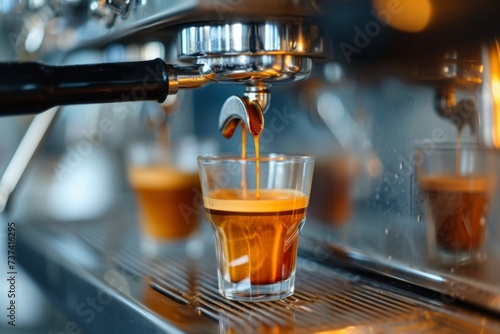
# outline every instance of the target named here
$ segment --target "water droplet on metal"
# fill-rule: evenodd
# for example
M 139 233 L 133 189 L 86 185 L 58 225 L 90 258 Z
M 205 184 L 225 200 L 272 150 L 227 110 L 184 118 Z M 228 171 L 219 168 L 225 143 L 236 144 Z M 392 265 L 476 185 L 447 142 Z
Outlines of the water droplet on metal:
M 389 230 L 386 228 L 384 232 L 386 235 L 388 234 Z
M 400 170 L 403 170 L 404 166 L 403 160 L 402 162 L 401 160 L 399 167 Z
M 417 216 L 417 221 L 420 222 L 422 221 L 422 216 L 423 215 L 419 214 Z

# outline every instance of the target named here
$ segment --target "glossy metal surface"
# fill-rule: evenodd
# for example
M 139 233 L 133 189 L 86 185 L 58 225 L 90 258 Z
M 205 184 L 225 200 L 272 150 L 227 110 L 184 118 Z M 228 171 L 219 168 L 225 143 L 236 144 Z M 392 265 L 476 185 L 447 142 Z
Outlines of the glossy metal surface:
M 231 138 L 241 121 L 253 136 L 258 136 L 264 127 L 264 120 L 263 111 L 259 103 L 254 100 L 253 101 L 245 97 L 241 98 L 237 96 L 232 96 L 226 100 L 226 101 L 222 107 L 219 119 L 219 129 L 222 135 L 227 138 Z
M 465 98 L 457 102 L 456 99 L 456 93 L 454 89 L 448 87 L 438 91 L 436 98 L 436 109 L 439 114 L 451 122 L 461 130 L 465 127 L 468 126 L 471 132 L 475 134 L 478 129 L 479 117 L 479 111 L 473 98 Z
M 45 36 L 44 44 L 27 51 L 32 55 L 39 55 L 42 51 L 46 54 L 53 54 L 70 49 L 76 46 L 95 45 L 115 41 L 120 38 L 137 34 L 147 30 L 153 35 L 168 39 L 178 26 L 195 22 L 220 22 L 230 20 L 241 20 L 241 16 L 248 20 L 263 20 L 262 14 L 264 9 L 269 19 L 310 18 L 320 14 L 314 2 L 307 0 L 280 0 L 271 2 L 263 0 L 241 1 L 237 0 L 228 2 L 208 0 L 172 0 L 168 1 L 158 0 L 136 1 L 112 0 L 106 1 L 88 0 L 66 6 L 60 14 L 58 10 L 64 6 L 60 4 L 51 2 L 41 3 L 44 5 L 31 11 L 10 7 L 2 9 L 5 13 L 23 13 L 25 24 L 20 20 L 16 22 L 9 29 L 13 31 L 23 30 L 23 33 L 15 36 L 19 54 L 26 51 L 24 45 L 32 29 L 32 20 L 27 20 L 33 14 L 44 17 L 43 23 L 39 28 Z M 54 27 L 49 24 L 52 19 L 64 18 L 73 16 L 79 19 L 58 21 L 65 27 L 65 34 L 55 35 L 53 31 Z
M 227 302 L 218 296 L 210 275 L 215 267 L 208 261 L 202 261 L 208 268 L 193 272 L 187 261 L 169 261 L 151 266 L 131 245 L 115 248 L 128 240 L 115 232 L 125 230 L 119 217 L 108 225 L 99 222 L 96 229 L 77 228 L 66 234 L 69 224 L 24 231 L 22 245 L 28 249 L 30 272 L 83 325 L 96 330 L 125 330 L 177 332 L 180 326 L 167 316 L 176 310 L 187 313 L 190 324 L 184 330 L 198 333 L 230 328 L 253 328 L 262 324 L 278 328 L 290 318 L 296 327 L 311 330 L 315 324 L 325 325 L 321 329 L 366 332 L 428 331 L 477 332 L 498 331 L 485 310 L 499 312 L 498 267 L 498 250 L 486 263 L 474 268 L 445 268 L 429 264 L 425 259 L 424 221 L 412 176 L 411 145 L 417 141 L 434 139 L 432 129 L 442 134 L 452 123 L 432 119 L 434 95 L 413 86 L 407 89 L 396 79 L 407 78 L 410 68 L 403 66 L 399 73 L 391 65 L 406 65 L 408 58 L 417 58 L 429 64 L 425 85 L 457 84 L 461 87 L 477 87 L 482 69 L 480 63 L 458 62 L 452 57 L 437 63 L 428 59 L 429 55 L 458 44 L 473 44 L 499 32 L 496 1 L 479 1 L 458 5 L 453 1 L 429 2 L 436 7 L 429 29 L 421 33 L 405 34 L 385 25 L 361 47 L 359 41 L 366 28 L 380 21 L 372 13 L 371 2 L 284 0 L 215 1 L 211 0 L 133 1 L 127 16 L 117 16 L 106 6 L 86 16 L 84 9 L 81 21 L 60 19 L 62 15 L 45 5 L 32 16 L 26 15 L 23 29 L 7 29 L 17 33 L 18 56 L 56 57 L 77 47 L 100 47 L 110 42 L 143 41 L 144 37 L 168 42 L 179 28 L 200 27 L 201 22 L 212 22 L 233 32 L 244 17 L 246 22 L 259 21 L 266 39 L 242 39 L 248 45 L 223 45 L 219 37 L 199 43 L 216 51 L 193 47 L 198 52 L 184 57 L 195 63 L 194 67 L 179 69 L 169 67 L 168 76 L 175 83 L 168 92 L 173 93 L 179 89 L 201 87 L 211 82 L 236 82 L 251 84 L 295 81 L 308 76 L 315 48 L 294 32 L 291 45 L 281 43 L 279 26 L 266 32 L 264 22 L 314 21 L 326 28 L 336 46 L 345 43 L 358 50 L 349 56 L 336 49 L 336 61 L 347 63 L 355 78 L 377 67 L 371 80 L 357 82 L 353 89 L 355 109 L 367 109 L 369 115 L 375 118 L 375 135 L 369 137 L 377 153 L 385 154 L 383 178 L 366 195 L 366 204 L 372 207 L 374 212 L 358 218 L 344 231 L 320 230 L 323 254 L 346 260 L 355 267 L 438 291 L 438 299 L 429 300 L 416 293 L 393 296 L 388 284 L 376 285 L 368 294 L 365 282 L 353 277 L 343 281 L 337 270 L 316 271 L 317 261 L 303 261 L 301 270 L 307 274 L 318 273 L 319 281 L 311 279 L 298 285 L 305 293 L 298 293 L 297 299 L 254 307 Z M 88 324 L 78 312 L 79 303 L 100 292 L 110 293 L 115 299 L 95 321 Z M 490 99 L 480 123 L 489 131 L 497 116 L 489 112 L 494 102 Z M 140 291 L 151 291 L 157 310 L 141 301 Z M 461 298 L 468 302 L 462 311 L 448 306 Z M 302 53 L 292 42 L 303 40 L 308 51 Z M 327 146 L 331 142 L 310 140 L 310 147 Z M 289 108 L 288 116 L 299 117 L 291 111 L 294 99 L 281 109 Z M 210 99 L 203 99 L 203 113 L 208 113 Z M 493 132 L 486 132 L 485 142 L 493 142 Z M 359 59 L 366 60 L 367 68 L 357 67 Z M 301 138 L 313 138 L 314 130 Z M 447 131 L 448 139 L 454 139 L 453 132 Z M 338 237 L 323 243 L 331 234 Z M 110 322 L 110 314 L 119 321 Z M 342 90 L 341 84 L 331 90 Z M 128 319 L 134 319 L 133 330 Z M 72 282 L 63 289 L 63 282 Z M 43 44 L 35 38 L 42 36 Z M 395 81 L 384 84 L 387 78 Z M 189 285 L 194 280 L 202 283 Z M 492 231 L 492 240 L 498 236 Z
M 499 123 L 500 95 L 498 87 L 499 83 L 498 74 L 500 70 L 500 48 L 498 39 L 493 39 L 467 49 L 450 51 L 445 54 L 426 63 L 422 61 L 418 67 L 416 78 L 436 88 L 435 108 L 438 113 L 460 129 L 467 125 L 482 146 L 494 149 L 500 149 L 500 128 Z M 458 97 L 460 91 L 464 91 L 467 96 L 463 98 Z
M 300 22 L 280 23 L 240 23 L 242 22 L 187 27 L 180 30 L 178 34 L 178 54 L 181 59 L 218 56 L 243 55 L 259 55 L 264 54 L 269 55 L 273 54 L 315 57 L 324 57 L 326 52 L 324 34 L 318 26 L 310 23 Z
M 188 66 L 182 66 L 168 65 L 169 75 L 169 93 L 176 93 L 180 89 L 201 88 L 208 84 L 217 82 L 216 76 L 214 72 L 210 70 L 204 72 L 200 65 Z
M 127 15 L 129 11 L 131 8 L 131 0 L 107 0 L 108 5 L 113 11 L 119 15 L 123 16 Z
M 28 271 L 51 296 L 53 302 L 64 306 L 67 312 L 79 327 L 90 332 L 95 331 L 177 333 L 206 333 L 235 331 L 239 333 L 272 332 L 294 332 L 401 333 L 417 332 L 494 333 L 500 331 L 500 322 L 496 318 L 477 314 L 474 310 L 460 307 L 432 292 L 391 282 L 329 266 L 325 259 L 300 256 L 297 265 L 297 281 L 294 295 L 280 301 L 256 303 L 234 302 L 221 297 L 217 289 L 215 256 L 212 251 L 207 251 L 199 258 L 192 258 L 178 254 L 164 257 L 161 261 L 149 260 L 138 252 L 137 233 L 130 220 L 120 220 L 121 228 L 117 230 L 113 220 L 67 224 L 40 224 L 20 230 L 19 249 L 20 259 Z M 88 312 L 92 309 L 88 303 L 89 299 L 97 304 L 91 319 Z M 214 245 L 210 243 L 205 246 L 213 250 Z M 316 244 L 316 255 L 321 246 Z
M 204 73 L 211 72 L 216 73 L 216 80 L 220 82 L 238 82 L 243 83 L 266 82 L 270 83 L 295 81 L 303 79 L 310 74 L 312 66 L 311 57 L 324 57 L 326 53 L 324 37 L 318 26 L 308 23 L 233 23 L 185 27 L 178 34 L 178 55 L 180 59 L 193 61 L 201 66 Z
M 201 66 L 203 73 L 214 73 L 216 82 L 259 84 L 259 82 L 270 83 L 290 82 L 304 79 L 310 75 L 312 68 L 312 62 L 310 58 L 281 55 L 265 55 L 253 56 L 243 55 L 241 56 L 217 57 L 203 57 L 196 59 L 196 63 Z

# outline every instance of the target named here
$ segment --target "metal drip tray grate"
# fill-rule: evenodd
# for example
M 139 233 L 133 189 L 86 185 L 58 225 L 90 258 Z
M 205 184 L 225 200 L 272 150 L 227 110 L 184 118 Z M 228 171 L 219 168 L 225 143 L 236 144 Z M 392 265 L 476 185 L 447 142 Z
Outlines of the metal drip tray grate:
M 115 227 L 101 222 L 97 224 L 92 223 L 39 227 L 36 234 L 46 237 L 48 243 L 54 244 L 51 238 L 69 238 L 72 245 L 77 240 L 86 246 L 88 253 L 92 253 L 103 262 L 86 270 L 98 279 L 96 285 L 104 285 L 117 295 L 116 299 L 147 318 L 165 332 L 173 332 L 173 329 L 190 333 L 210 333 L 215 331 L 235 333 L 476 333 L 496 333 L 500 331 L 500 322 L 490 316 L 444 303 L 438 299 L 432 299 L 394 287 L 389 284 L 341 269 L 326 266 L 304 258 L 298 258 L 296 292 L 292 296 L 280 301 L 252 303 L 236 302 L 225 299 L 218 292 L 214 253 L 209 252 L 197 260 L 180 255 L 169 256 L 159 261 L 146 260 L 138 251 L 137 243 L 133 237 L 117 236 Z M 113 317 L 121 317 L 117 312 Z

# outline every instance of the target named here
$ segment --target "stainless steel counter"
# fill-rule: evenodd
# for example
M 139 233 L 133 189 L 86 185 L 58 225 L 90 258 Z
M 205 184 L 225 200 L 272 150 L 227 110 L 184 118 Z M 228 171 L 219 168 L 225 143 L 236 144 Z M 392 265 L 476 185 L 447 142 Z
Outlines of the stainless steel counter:
M 149 260 L 140 254 L 138 244 L 138 230 L 133 216 L 127 210 L 108 219 L 67 223 L 54 223 L 18 224 L 18 244 L 19 262 L 38 283 L 52 300 L 78 328 L 91 333 L 255 333 L 420 333 L 496 333 L 500 331 L 500 321 L 497 314 L 454 299 L 448 299 L 443 294 L 392 278 L 336 265 L 342 263 L 342 252 L 325 252 L 329 257 L 319 257 L 318 249 L 321 245 L 310 238 L 309 232 L 301 240 L 300 256 L 297 267 L 296 294 L 281 301 L 256 303 L 233 302 L 222 298 L 217 291 L 215 257 L 210 235 L 206 234 L 203 256 L 194 258 L 180 252 L 157 260 Z

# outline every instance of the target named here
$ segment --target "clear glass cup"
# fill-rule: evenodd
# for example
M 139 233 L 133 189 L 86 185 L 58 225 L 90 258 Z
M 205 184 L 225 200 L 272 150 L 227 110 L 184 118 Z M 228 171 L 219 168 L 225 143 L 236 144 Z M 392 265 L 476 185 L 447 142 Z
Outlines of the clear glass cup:
M 200 222 L 203 216 L 202 196 L 197 166 L 198 144 L 193 141 L 186 141 L 176 146 L 166 146 L 156 142 L 143 141 L 131 144 L 127 152 L 127 175 L 138 205 L 140 227 L 142 232 L 141 241 L 141 250 L 146 256 L 155 257 L 175 253 L 184 253 L 194 247 L 197 242 L 196 238 L 200 228 Z
M 428 250 L 430 258 L 444 264 L 465 264 L 481 262 L 486 258 L 486 245 L 487 223 L 494 194 L 497 187 L 497 179 L 495 175 L 495 160 L 493 152 L 471 145 L 465 145 L 457 148 L 456 144 L 449 144 L 432 147 L 418 147 L 415 152 L 415 161 L 417 180 L 424 203 L 426 213 Z
M 312 187 L 311 195 L 312 201 L 310 207 L 310 217 L 316 220 L 329 223 L 336 226 L 339 226 L 349 221 L 354 212 L 354 206 L 353 191 L 356 181 L 360 175 L 361 161 L 356 155 L 342 154 L 337 154 L 320 159 L 316 158 L 314 172 L 315 176 Z
M 294 293 L 295 272 L 299 233 L 305 221 L 309 198 L 315 158 L 308 156 L 276 155 L 268 155 L 258 158 L 244 158 L 228 155 L 198 157 L 198 161 L 206 216 L 214 233 L 218 266 L 218 280 L 220 293 L 228 299 L 247 301 L 261 301 L 278 300 L 286 297 Z

